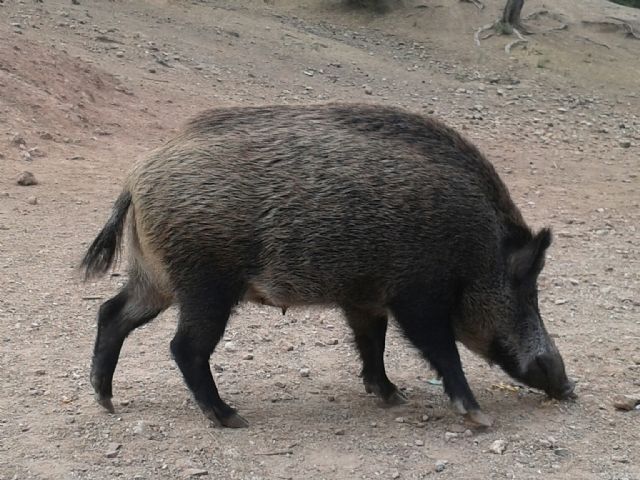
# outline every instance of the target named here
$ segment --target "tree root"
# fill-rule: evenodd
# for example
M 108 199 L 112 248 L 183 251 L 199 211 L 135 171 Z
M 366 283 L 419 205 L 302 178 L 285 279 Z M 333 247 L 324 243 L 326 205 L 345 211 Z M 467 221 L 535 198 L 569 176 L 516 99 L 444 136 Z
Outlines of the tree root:
M 460 0 L 467 3 L 471 3 L 477 7 L 480 10 L 484 9 L 485 6 L 484 5 L 481 0 Z
M 515 28 L 511 29 L 516 35 L 518 38 L 517 40 L 513 41 L 506 45 L 504 50 L 506 54 L 510 54 L 511 52 L 511 48 L 516 45 L 526 43 L 528 43 L 528 40 L 524 38 L 522 34 Z
M 477 46 L 480 46 L 482 40 L 488 39 L 495 34 L 498 33 L 505 35 L 510 34 L 514 34 L 519 38 L 505 46 L 505 52 L 509 54 L 512 47 L 518 44 L 528 43 L 528 41 L 521 32 L 528 34 L 532 33 L 519 23 L 518 25 L 506 24 L 500 19 L 492 23 L 484 25 L 477 30 L 474 35 L 474 40 Z M 490 34 L 481 36 L 483 33 L 490 30 L 494 30 Z

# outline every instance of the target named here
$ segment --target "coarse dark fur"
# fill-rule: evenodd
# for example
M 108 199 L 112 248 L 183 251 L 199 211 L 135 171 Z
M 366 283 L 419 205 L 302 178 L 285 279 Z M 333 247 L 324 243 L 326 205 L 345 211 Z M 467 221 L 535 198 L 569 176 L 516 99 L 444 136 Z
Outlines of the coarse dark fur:
M 180 321 L 171 349 L 186 381 L 205 414 L 227 426 L 245 426 L 245 421 L 220 399 L 207 361 L 224 331 L 232 306 L 244 299 L 285 308 L 291 305 L 339 305 L 344 311 L 362 358 L 365 386 L 391 405 L 405 398 L 386 376 L 383 360 L 387 315 L 390 311 L 407 336 L 443 377 L 444 387 L 458 409 L 485 423 L 463 373 L 456 345 L 456 338 L 490 361 L 499 363 L 509 374 L 556 397 L 567 397 L 573 388 L 564 371 L 564 365 L 539 316 L 535 283 L 552 236 L 546 228 L 534 236 L 491 164 L 471 143 L 438 121 L 391 107 L 351 104 L 295 106 L 233 107 L 210 110 L 191 119 L 179 135 L 135 165 L 106 225 L 91 246 L 82 263 L 88 276 L 106 273 L 115 256 L 129 211 L 129 280 L 122 292 L 101 307 L 91 378 L 100 403 L 111 409 L 111 381 L 122 343 L 129 332 L 175 302 L 180 306 Z

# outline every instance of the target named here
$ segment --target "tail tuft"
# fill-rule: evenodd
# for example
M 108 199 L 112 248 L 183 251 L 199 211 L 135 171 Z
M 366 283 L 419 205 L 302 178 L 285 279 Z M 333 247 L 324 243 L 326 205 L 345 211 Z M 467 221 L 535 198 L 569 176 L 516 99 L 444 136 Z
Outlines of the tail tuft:
M 114 203 L 111 215 L 107 222 L 89 248 L 81 262 L 80 267 L 85 273 L 85 280 L 105 274 L 114 262 L 120 249 L 124 225 L 130 204 L 132 199 L 130 191 L 123 191 Z

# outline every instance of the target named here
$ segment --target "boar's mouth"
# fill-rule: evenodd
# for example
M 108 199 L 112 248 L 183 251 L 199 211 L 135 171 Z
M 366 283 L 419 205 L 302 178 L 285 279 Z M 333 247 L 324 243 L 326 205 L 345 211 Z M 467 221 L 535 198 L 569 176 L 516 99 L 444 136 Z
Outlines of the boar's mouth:
M 563 360 L 557 351 L 547 352 L 536 355 L 523 370 L 517 357 L 498 341 L 493 341 L 489 353 L 491 361 L 499 364 L 506 373 L 516 380 L 520 381 L 531 387 L 542 390 L 550 397 L 561 400 L 571 399 L 576 397 L 574 392 L 575 384 L 569 380 L 566 374 Z

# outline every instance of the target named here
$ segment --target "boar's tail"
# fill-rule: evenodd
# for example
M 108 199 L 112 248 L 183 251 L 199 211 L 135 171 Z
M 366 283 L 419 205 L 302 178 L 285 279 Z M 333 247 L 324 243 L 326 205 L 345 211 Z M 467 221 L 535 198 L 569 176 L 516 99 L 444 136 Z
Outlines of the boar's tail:
M 106 273 L 113 263 L 120 249 L 124 225 L 132 198 L 130 191 L 124 190 L 118 197 L 113 206 L 111 215 L 107 222 L 89 248 L 81 262 L 80 268 L 85 272 L 85 280 Z

